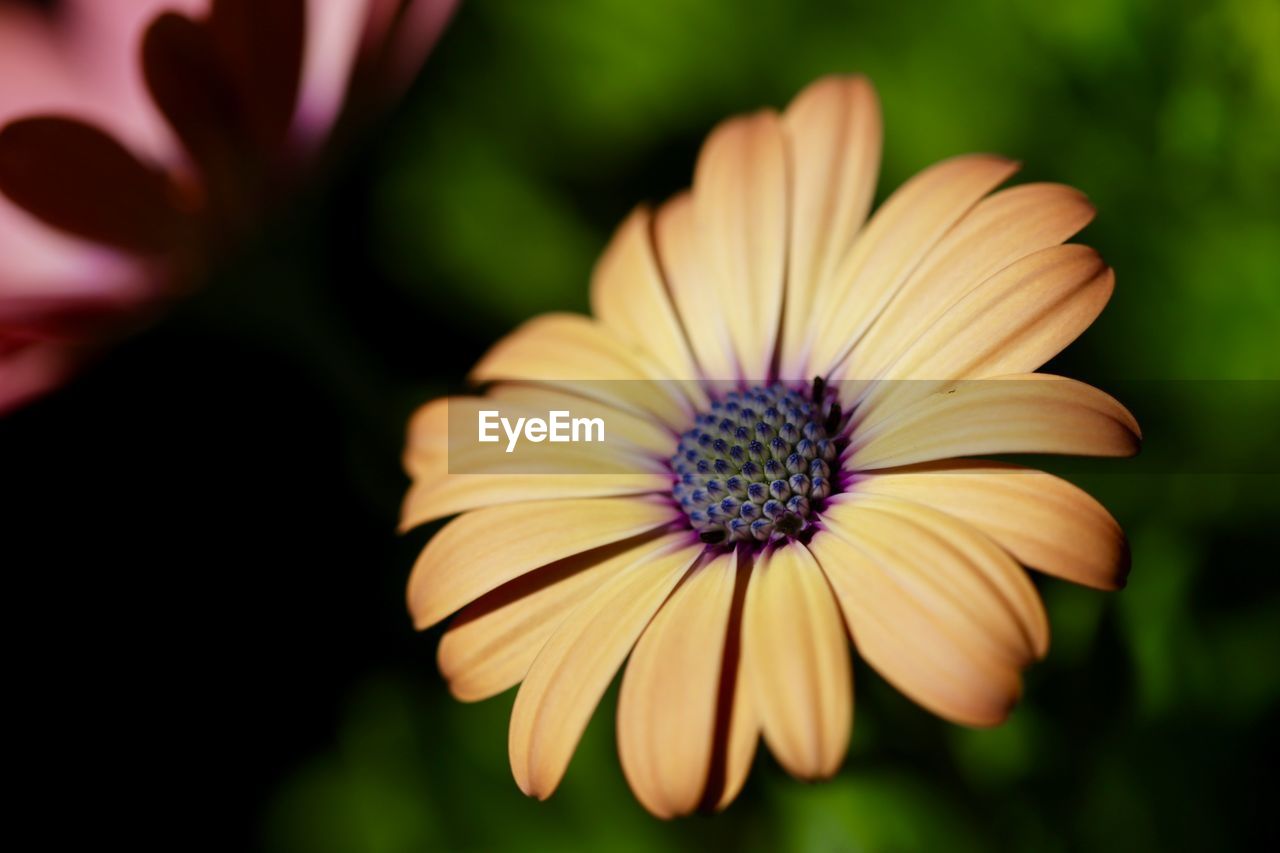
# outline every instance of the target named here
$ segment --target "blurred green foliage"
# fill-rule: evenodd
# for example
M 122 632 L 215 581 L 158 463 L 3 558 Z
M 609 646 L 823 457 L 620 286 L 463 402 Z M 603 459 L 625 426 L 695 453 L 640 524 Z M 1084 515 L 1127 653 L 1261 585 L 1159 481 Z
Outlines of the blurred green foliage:
M 1119 284 L 1110 308 L 1064 359 L 1061 369 L 1089 379 L 1280 379 L 1280 5 L 1272 0 L 1077 0 L 1071 3 L 922 0 L 897 4 L 720 0 L 477 0 L 464 6 L 411 99 L 366 154 L 378 189 L 360 203 L 380 276 L 405 300 L 410 375 L 393 375 L 361 404 L 421 400 L 457 383 L 478 349 L 534 312 L 585 308 L 589 270 L 613 227 L 637 201 L 659 200 L 688 182 L 699 142 L 719 118 L 764 105 L 779 107 L 813 78 L 829 72 L 865 71 L 881 92 L 886 131 L 881 195 L 936 159 L 971 150 L 997 151 L 1024 161 L 1022 180 L 1056 180 L 1085 189 L 1100 210 L 1084 237 L 1117 268 Z M 286 774 L 266 813 L 266 844 L 283 853 L 406 853 L 431 849 L 636 850 L 660 848 L 828 851 L 1028 849 L 1231 849 L 1271 831 L 1262 810 L 1274 804 L 1273 769 L 1265 765 L 1280 697 L 1280 586 L 1273 569 L 1277 474 L 1242 474 L 1258 453 L 1275 460 L 1275 395 L 1242 419 L 1231 394 L 1133 402 L 1148 433 L 1226 444 L 1234 468 L 1179 474 L 1175 462 L 1134 476 L 1109 463 L 1075 478 L 1112 509 L 1133 538 L 1134 568 L 1128 589 L 1113 595 L 1042 582 L 1056 638 L 1048 659 L 1029 672 L 1023 705 L 1000 730 L 970 732 L 933 719 L 861 667 L 853 752 L 838 779 L 816 787 L 794 782 L 763 756 L 739 801 L 724 815 L 663 824 L 648 817 L 627 792 L 612 747 L 612 697 L 599 710 L 562 787 L 547 804 L 524 799 L 505 768 L 507 695 L 473 706 L 453 702 L 433 668 L 435 633 L 417 637 L 396 623 L 387 660 L 370 661 L 334 723 L 331 744 Z M 376 567 L 393 598 L 409 562 Z M 399 484 L 373 481 L 367 487 L 388 514 Z

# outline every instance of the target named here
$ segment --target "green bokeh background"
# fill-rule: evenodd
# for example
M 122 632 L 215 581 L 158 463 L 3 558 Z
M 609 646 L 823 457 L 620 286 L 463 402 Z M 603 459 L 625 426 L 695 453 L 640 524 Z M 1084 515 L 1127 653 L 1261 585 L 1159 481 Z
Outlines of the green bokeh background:
M 307 681 L 306 707 L 261 725 L 288 743 L 245 765 L 238 801 L 252 845 L 282 853 L 410 853 L 429 850 L 1230 850 L 1274 837 L 1276 727 L 1280 705 L 1280 582 L 1276 570 L 1278 393 L 1268 382 L 1158 382 L 1145 380 L 1280 380 L 1280 5 L 1272 0 L 1115 0 L 862 3 L 699 0 L 478 0 L 465 4 L 409 98 L 259 243 L 220 270 L 212 287 L 157 330 L 127 346 L 68 394 L 98 399 L 186 341 L 233 349 L 220 399 L 236 404 L 235 383 L 255 371 L 276 376 L 321 415 L 322 452 L 311 470 L 342 497 L 349 529 L 336 563 L 294 578 L 329 590 L 324 619 L 287 621 L 258 637 L 304 660 L 316 635 L 331 674 Z M 1131 536 L 1135 564 L 1128 588 L 1116 595 L 1042 582 L 1055 638 L 1047 660 L 1028 671 L 1024 700 L 1005 727 L 971 732 L 931 717 L 859 666 L 853 747 L 841 773 L 825 785 L 794 782 L 762 750 L 743 795 L 723 815 L 655 821 L 630 796 L 613 750 L 613 690 L 598 710 L 561 788 L 544 804 L 523 797 L 506 767 L 506 723 L 514 693 L 469 706 L 452 700 L 433 664 L 439 630 L 414 635 L 402 607 L 402 584 L 428 529 L 396 541 L 393 526 L 405 482 L 396 465 L 406 418 L 418 403 L 461 386 L 468 364 L 499 336 L 538 311 L 585 309 L 589 270 L 612 230 L 637 201 L 658 201 L 688 183 L 699 143 L 719 118 L 763 106 L 780 107 L 818 75 L 864 71 L 880 91 L 886 130 L 880 197 L 928 163 L 965 151 L 998 151 L 1026 164 L 1017 180 L 1059 180 L 1087 191 L 1100 213 L 1083 235 L 1118 271 L 1113 303 L 1057 367 L 1120 393 L 1142 418 L 1156 462 L 1090 464 L 1067 470 L 1111 509 Z M 260 393 L 263 423 L 285 410 Z
M 656 201 L 687 184 L 699 142 L 720 117 L 766 105 L 778 107 L 825 72 L 862 71 L 881 94 L 886 130 L 881 196 L 932 161 L 967 151 L 998 151 L 1026 163 L 1019 180 L 1058 180 L 1084 189 L 1101 211 L 1084 236 L 1118 269 L 1118 289 L 1109 309 L 1066 360 L 1074 375 L 1096 379 L 1280 379 L 1280 5 L 1262 0 L 1213 3 L 1098 0 L 1071 2 L 744 3 L 727 0 L 489 0 L 468 4 L 447 36 L 416 93 L 370 151 L 375 188 L 368 200 L 370 258 L 418 318 L 407 369 L 421 371 L 394 389 L 411 403 L 457 385 L 468 360 L 496 336 L 541 310 L 585 310 L 589 269 L 615 224 L 640 200 Z M 613 695 L 600 708 L 560 790 L 545 804 L 524 799 L 512 783 L 504 750 L 511 693 L 470 707 L 451 701 L 431 662 L 436 636 L 397 636 L 412 660 L 370 664 L 337 709 L 332 739 L 285 776 L 272 797 L 265 826 L 272 849 L 302 853 L 401 852 L 430 849 L 695 850 L 1224 849 L 1261 833 L 1273 769 L 1261 766 L 1280 696 L 1280 589 L 1261 545 L 1275 513 L 1277 477 L 1180 471 L 1174 463 L 1128 476 L 1119 462 L 1076 477 L 1110 506 L 1132 536 L 1135 568 L 1129 589 L 1112 596 L 1055 582 L 1042 584 L 1056 635 L 1050 657 L 1028 675 L 1025 700 L 1006 727 L 969 731 L 935 720 L 860 668 L 853 750 L 840 776 L 824 785 L 797 784 L 762 756 L 741 799 L 724 815 L 661 824 L 630 798 L 613 750 Z M 1185 412 L 1195 387 L 1174 389 L 1168 418 L 1194 417 L 1201 437 L 1233 430 L 1232 393 L 1212 411 Z M 1249 429 L 1259 454 L 1270 454 L 1277 431 Z M 372 566 L 395 586 L 408 566 Z

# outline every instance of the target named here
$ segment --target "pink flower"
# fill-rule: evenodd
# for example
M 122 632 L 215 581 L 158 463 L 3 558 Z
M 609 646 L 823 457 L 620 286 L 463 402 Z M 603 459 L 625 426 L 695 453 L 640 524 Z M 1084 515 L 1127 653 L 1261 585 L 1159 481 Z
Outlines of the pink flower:
M 191 284 L 209 256 L 253 224 L 259 215 L 293 186 L 333 136 L 334 128 L 397 96 L 413 77 L 455 8 L 457 0 L 63 0 L 56 15 L 0 2 L 0 415 L 65 382 L 89 354 L 148 320 Z

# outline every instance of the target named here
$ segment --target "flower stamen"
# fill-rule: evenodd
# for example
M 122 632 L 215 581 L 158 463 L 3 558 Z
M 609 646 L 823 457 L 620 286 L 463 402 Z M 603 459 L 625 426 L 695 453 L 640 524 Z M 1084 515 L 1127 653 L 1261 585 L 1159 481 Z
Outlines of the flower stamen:
M 731 392 L 712 403 L 710 410 L 697 416 L 694 426 L 683 435 L 670 464 L 675 479 L 672 494 L 702 541 L 711 544 L 795 538 L 811 528 L 826 498 L 834 492 L 833 468 L 838 468 L 844 414 L 823 379 L 817 378 L 809 395 L 780 383 Z

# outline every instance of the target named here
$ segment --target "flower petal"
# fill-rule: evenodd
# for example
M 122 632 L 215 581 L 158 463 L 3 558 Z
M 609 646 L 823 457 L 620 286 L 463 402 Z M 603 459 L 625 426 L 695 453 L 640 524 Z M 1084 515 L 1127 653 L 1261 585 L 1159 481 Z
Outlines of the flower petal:
M 727 297 L 718 290 L 719 278 L 712 275 L 700 253 L 692 196 L 688 191 L 676 194 L 659 208 L 655 216 L 654 239 L 661 267 L 671 298 L 703 377 L 716 380 L 731 380 L 740 375 L 723 300 Z
M 808 546 L 831 582 L 860 656 L 909 698 L 944 718 L 967 725 L 988 726 L 1004 721 L 1020 694 L 1019 668 L 979 640 L 985 628 L 953 600 L 936 594 L 928 574 L 943 567 L 917 564 L 912 557 L 893 553 L 892 544 L 863 537 L 858 518 L 849 515 L 852 506 L 824 516 L 831 529 L 819 532 Z M 952 560 L 942 566 L 966 572 Z M 875 529 L 876 516 L 869 514 L 865 522 Z
M 390 54 L 388 71 L 392 76 L 392 83 L 399 81 L 402 87 L 407 86 L 420 69 L 425 58 L 432 50 L 459 4 L 459 0 L 409 0 L 399 27 L 388 47 Z
M 804 547 L 793 544 L 764 555 L 757 563 L 747 594 L 744 619 L 744 649 L 750 670 L 748 677 L 766 741 L 776 758 L 791 774 L 804 779 L 826 778 L 837 771 L 847 751 L 852 726 L 853 690 L 847 640 L 837 605 L 818 564 Z
M 604 476 L 600 474 L 475 474 L 443 475 L 443 479 L 433 482 L 427 479 L 414 483 L 408 492 L 402 507 L 400 529 L 405 532 L 427 522 L 489 506 L 516 504 L 537 501 L 634 496 L 670 491 L 670 477 L 654 474 Z
M 570 314 L 546 314 L 529 320 L 490 349 L 471 372 L 471 379 L 476 382 L 513 381 L 545 383 L 638 414 L 655 416 L 673 429 L 685 430 L 692 416 L 692 409 L 677 383 L 667 382 L 661 368 L 625 347 L 603 326 L 586 317 Z
M 244 150 L 244 121 L 233 85 L 228 77 L 209 29 L 201 23 L 174 12 L 165 12 L 152 21 L 145 33 L 142 46 L 142 64 L 149 95 L 200 172 L 211 197 L 205 200 L 218 207 L 233 210 L 244 204 L 245 178 L 241 173 Z
M 0 416 L 4 416 L 46 393 L 65 381 L 72 375 L 78 360 L 77 355 L 72 348 L 56 343 L 36 342 L 10 349 L 6 345 L 6 341 L 0 335 Z
M 249 137 L 262 152 L 272 152 L 284 142 L 293 117 L 302 72 L 307 0 L 218 0 L 212 4 L 206 25 L 221 57 L 224 71 L 235 92 L 238 109 Z
M 688 545 L 688 535 L 679 532 L 661 540 L 666 550 L 656 556 L 649 556 L 617 574 L 592 593 L 557 628 L 534 661 L 517 694 L 510 722 L 509 755 L 514 777 L 522 791 L 543 800 L 551 794 L 559 784 L 590 717 L 613 676 L 643 630 L 702 551 L 701 545 Z
M 459 4 L 459 0 L 367 0 L 363 5 L 370 7 L 368 24 L 363 35 L 359 76 L 368 82 L 370 92 L 358 94 L 375 99 L 380 96 L 384 100 L 398 97 L 411 82 L 438 40 Z
M 693 194 L 694 222 L 706 280 L 701 284 L 714 294 L 714 310 L 722 315 L 733 350 L 738 377 L 761 382 L 769 378 L 782 309 L 786 253 L 788 206 L 786 149 L 780 119 L 774 112 L 764 111 L 728 120 L 712 131 L 703 147 L 695 171 Z
M 47 114 L 75 115 L 104 129 L 146 160 L 173 166 L 184 160 L 176 142 L 147 92 L 138 56 L 142 35 L 150 22 L 163 12 L 170 11 L 196 15 L 206 11 L 210 0 L 59 0 L 56 17 L 64 66 L 76 75 L 75 95 L 82 103 L 49 104 L 38 111 Z M 28 70 L 22 82 L 29 84 L 33 75 Z
M 792 170 L 792 209 L 789 258 L 781 348 L 782 376 L 803 376 L 802 358 L 813 321 L 812 309 L 819 293 L 831 285 L 831 278 L 865 222 L 877 181 L 881 149 L 882 125 L 879 105 L 873 86 L 862 76 L 827 76 L 809 86 L 794 99 L 783 116 Z
M 1106 509 L 1084 491 L 1060 478 L 1032 469 L 997 462 L 953 460 L 945 462 L 876 474 L 857 481 L 853 491 L 891 497 L 927 505 L 973 525 L 1011 553 L 1020 563 L 1047 573 L 1094 588 L 1113 590 L 1123 587 L 1130 563 L 1128 546 L 1123 531 Z
M 736 579 L 736 554 L 724 554 L 694 569 L 654 617 L 634 649 L 623 678 L 618 707 L 617 734 L 621 765 L 634 794 L 649 811 L 662 819 L 687 814 L 697 809 L 708 783 L 714 745 L 720 687 Z
M 1095 210 L 1083 194 L 1073 188 L 1058 184 L 1036 183 L 1005 189 L 982 200 L 946 234 L 901 288 L 852 353 L 844 371 L 847 379 L 877 378 L 923 331 L 976 287 L 1016 261 L 1069 239 L 1091 220 Z
M 995 653 L 1018 667 L 1047 654 L 1049 638 L 1048 620 L 1038 594 L 1025 570 L 1003 549 L 983 533 L 956 518 L 921 504 L 855 492 L 836 498 L 822 516 L 833 530 L 900 572 L 897 578 L 945 621 L 962 624 Z
M 399 97 L 420 69 L 423 62 L 437 42 L 458 4 L 457 0 L 310 0 L 307 7 L 305 51 L 296 109 L 291 133 L 304 149 L 315 149 L 353 104 L 362 109 L 379 106 Z
M 970 155 L 947 160 L 930 167 L 904 184 L 876 211 L 835 273 L 831 285 L 816 295 L 812 314 L 817 325 L 812 334 L 805 370 L 797 378 L 831 374 L 875 321 L 896 292 L 948 230 L 988 192 L 1012 175 L 1018 164 L 992 155 Z
M 417 628 L 427 628 L 485 593 L 529 571 L 572 555 L 651 531 L 673 520 L 674 509 L 668 504 L 644 498 L 623 497 L 535 502 L 483 508 L 469 512 L 453 520 L 430 540 L 416 562 L 408 585 L 408 603 Z
M 572 556 L 521 576 L 485 594 L 458 613 L 441 639 L 438 651 L 438 664 L 454 696 L 466 702 L 488 698 L 513 686 L 525 677 L 534 659 L 563 619 L 605 581 L 640 561 L 659 554 L 665 546 L 662 540 L 649 538 L 639 542 L 619 543 Z
M 84 98 L 71 67 L 66 61 L 55 22 L 42 10 L 29 4 L 2 3 L 0 7 L 0 124 L 7 123 L 10 119 L 35 112 L 56 112 L 63 114 L 79 107 Z
M 899 409 L 882 411 L 874 424 L 860 424 L 855 428 L 847 465 L 856 470 L 876 469 L 956 457 L 1005 453 L 1046 453 L 1103 456 L 1131 456 L 1139 449 L 1140 433 L 1134 417 L 1112 397 L 1081 382 L 1045 374 L 1024 374 L 948 384 L 925 398 Z
M 1097 318 L 1114 289 L 1114 274 L 1093 249 L 1077 244 L 1047 248 L 1010 265 L 970 291 L 911 342 L 883 372 L 882 379 L 865 387 L 859 409 L 867 424 L 875 421 L 878 410 L 891 410 L 927 396 L 945 383 L 906 380 L 941 380 L 970 379 L 1033 372 L 1077 338 Z M 854 388 L 841 387 L 845 400 Z
M 1114 273 L 1093 249 L 1076 244 L 1047 248 L 1010 265 L 975 288 L 929 327 L 890 368 L 891 378 L 968 378 L 1032 372 L 1062 350 L 1095 320 L 1113 291 Z
M 293 119 L 293 134 L 303 146 L 313 146 L 324 137 L 337 121 L 349 91 L 361 41 L 370 18 L 372 2 L 310 2 L 307 9 L 304 53 L 296 108 Z
M 143 163 L 116 140 L 94 126 L 72 119 L 56 117 L 35 117 L 12 122 L 0 131 L 0 190 L 21 207 L 50 225 L 81 237 L 131 251 L 157 254 L 174 247 L 188 222 L 173 202 L 177 193 L 165 174 Z
M 663 369 L 668 379 L 698 379 L 699 375 L 678 317 L 671 303 L 655 257 L 652 237 L 653 215 L 643 206 L 636 209 L 619 228 L 597 264 L 593 274 L 590 293 L 592 312 L 601 322 L 634 347 L 646 351 Z
M 737 579 L 721 677 L 716 738 L 707 790 L 704 794 L 703 805 L 723 809 L 733 801 L 741 790 L 752 767 L 760 735 L 759 715 L 754 703 L 754 692 L 748 680 L 751 669 L 742 640 L 746 594 L 752 574 L 752 560 L 748 555 L 739 554 L 737 564 Z

